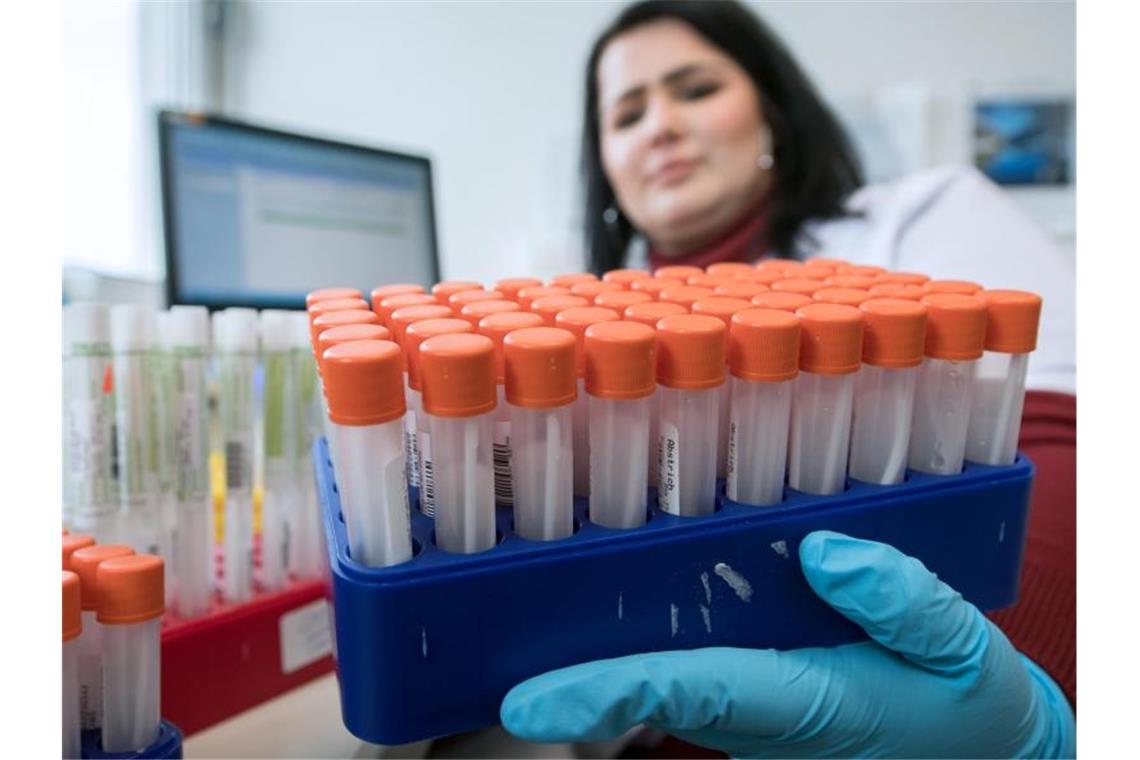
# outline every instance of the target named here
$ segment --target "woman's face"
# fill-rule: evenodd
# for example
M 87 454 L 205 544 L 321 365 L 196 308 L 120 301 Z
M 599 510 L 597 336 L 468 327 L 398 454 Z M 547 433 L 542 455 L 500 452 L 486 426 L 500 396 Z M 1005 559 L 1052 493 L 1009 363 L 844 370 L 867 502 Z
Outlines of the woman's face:
M 681 21 L 669 19 L 648 23 L 614 38 L 603 51 L 596 70 L 599 99 L 599 136 L 603 166 L 623 212 L 662 253 L 683 253 L 700 247 L 723 235 L 767 191 L 772 175 L 757 166 L 761 153 L 771 153 L 769 129 L 761 114 L 759 95 L 751 79 L 737 63 Z

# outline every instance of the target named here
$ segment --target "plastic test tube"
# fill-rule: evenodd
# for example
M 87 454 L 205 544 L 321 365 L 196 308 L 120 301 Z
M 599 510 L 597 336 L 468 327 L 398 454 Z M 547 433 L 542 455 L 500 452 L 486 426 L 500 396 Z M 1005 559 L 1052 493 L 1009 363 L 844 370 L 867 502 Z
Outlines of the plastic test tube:
M 592 304 L 599 295 L 606 293 L 621 292 L 627 289 L 620 283 L 593 280 L 595 281 L 579 282 L 571 286 L 571 295 L 584 297 Z
M 154 327 L 154 314 L 138 304 L 119 304 L 111 307 L 111 335 L 114 372 L 114 386 L 120 504 L 118 532 L 110 540 L 126 542 L 140 551 L 153 553 L 158 551 L 159 525 L 158 480 L 154 466 L 155 443 L 151 424 L 153 404 L 149 355 Z
M 901 299 L 872 298 L 863 302 L 859 307 L 864 316 L 863 365 L 857 376 L 851 439 L 849 472 L 852 479 L 884 485 L 898 484 L 904 481 L 910 435 L 916 382 L 924 351 L 926 324 L 926 307 L 919 303 Z
M 413 556 L 404 454 L 402 419 L 406 409 L 399 347 L 391 341 L 361 340 L 334 345 L 322 354 L 322 363 L 331 424 L 337 450 L 336 479 L 351 557 L 363 566 L 380 567 L 403 563 Z
M 401 283 L 397 284 L 390 284 L 376 287 L 370 293 L 369 301 L 373 311 L 380 315 L 382 311 L 381 303 L 388 297 L 399 295 L 412 295 L 425 293 L 424 287 L 418 284 L 410 284 Z
M 262 412 L 264 459 L 261 510 L 261 585 L 267 590 L 276 590 L 284 586 L 287 579 L 288 515 L 294 508 L 291 503 L 296 496 L 292 474 L 294 441 L 299 434 L 299 407 L 296 402 L 297 386 L 290 355 L 291 340 L 289 312 L 281 310 L 262 310 L 258 322 L 260 353 L 263 375 Z
M 105 560 L 134 554 L 134 550 L 125 545 L 101 544 L 86 547 L 73 552 L 68 569 L 79 577 L 82 626 L 82 631 L 79 637 L 77 651 L 79 681 L 80 723 L 84 730 L 98 729 L 103 725 L 102 692 L 103 674 L 102 653 L 103 625 L 97 621 L 98 600 L 97 567 Z
M 653 297 L 647 293 L 623 289 L 617 291 L 601 293 L 594 298 L 594 305 L 606 308 L 610 308 L 620 313 L 630 306 L 635 304 L 653 302 Z
M 323 571 L 323 535 L 316 491 L 312 451 L 313 442 L 323 429 L 323 393 L 318 391 L 320 383 L 311 345 L 307 313 L 297 311 L 290 314 L 292 340 L 290 354 L 297 383 L 297 395 L 299 432 L 293 472 L 298 496 L 294 503 L 295 509 L 290 515 L 290 550 L 289 557 L 290 573 L 297 578 L 317 578 Z
M 783 291 L 770 291 L 754 296 L 751 300 L 752 305 L 761 308 L 783 310 L 793 312 L 802 307 L 813 303 L 812 298 L 808 295 Z
M 362 298 L 362 294 L 359 289 L 347 287 L 331 287 L 318 289 L 310 292 L 306 295 L 306 308 L 310 307 L 317 302 L 350 298 Z
M 98 588 L 98 621 L 102 625 L 103 701 L 102 749 L 106 752 L 137 752 L 152 744 L 158 736 L 160 721 L 160 638 L 161 620 L 164 609 L 164 566 L 161 557 L 146 554 L 106 559 L 96 569 L 96 584 Z
M 252 585 L 253 512 L 253 461 L 254 427 L 253 387 L 257 353 L 257 312 L 251 309 L 226 309 L 223 317 L 217 324 L 216 345 L 218 368 L 219 402 L 219 422 L 225 462 L 225 499 L 223 517 L 223 597 L 230 602 L 242 602 L 250 597 Z
M 72 303 L 63 309 L 64 343 L 63 375 L 64 397 L 63 413 L 64 451 L 63 486 L 65 519 L 72 529 L 108 539 L 116 535 L 119 495 L 112 474 L 112 458 L 115 445 L 114 406 L 109 310 L 104 304 Z
M 654 328 L 632 321 L 600 322 L 588 327 L 585 333 L 586 372 L 585 386 L 588 397 L 590 428 L 590 521 L 611 528 L 632 528 L 644 524 L 647 514 L 647 498 L 650 419 L 656 387 L 656 334 Z
M 978 364 L 968 431 L 965 458 L 970 461 L 991 465 L 1009 465 L 1015 460 L 1023 407 L 1029 354 L 1035 349 L 1042 302 L 1040 296 L 1025 291 L 991 290 L 979 293 L 987 305 L 987 324 L 984 354 Z
M 574 403 L 574 421 L 573 432 L 574 454 L 574 496 L 584 498 L 589 498 L 589 423 L 588 404 L 584 386 L 585 368 L 584 333 L 589 326 L 596 323 L 621 320 L 619 313 L 613 310 L 600 307 L 582 306 L 559 311 L 555 319 L 555 325 L 574 334 L 577 340 L 576 365 L 578 377 L 577 386 L 577 397 Z
M 607 282 L 613 282 L 619 284 L 625 289 L 629 290 L 635 281 L 651 279 L 652 275 L 648 271 L 634 268 L 613 269 L 603 274 L 602 281 Z
M 173 347 L 171 343 L 170 312 L 158 311 L 154 318 L 155 329 L 149 354 L 152 398 L 153 402 L 149 413 L 153 469 L 156 475 L 159 528 L 159 554 L 164 558 L 172 572 L 176 572 L 175 550 L 177 540 L 176 451 L 177 402 L 175 384 Z M 173 604 L 174 584 L 166 584 L 167 604 Z
M 465 290 L 451 294 L 447 299 L 447 303 L 452 309 L 458 313 L 464 306 L 474 303 L 498 300 L 502 300 L 504 296 L 500 291 L 494 290 L 486 290 L 481 289 Z
M 662 317 L 688 313 L 685 307 L 678 304 L 654 301 L 650 303 L 627 306 L 623 314 L 623 320 L 639 322 L 656 330 L 656 324 Z M 657 488 L 659 481 L 660 450 L 658 451 L 659 433 L 660 389 L 656 387 L 651 401 L 647 482 L 649 487 Z M 633 286 L 641 284 L 647 280 L 637 280 Z
M 423 488 L 435 498 L 435 541 L 440 550 L 471 554 L 493 548 L 495 541 L 492 429 L 496 403 L 493 342 L 483 335 L 453 334 L 432 337 L 420 344 L 419 358 L 423 381 L 423 406 L 429 425 L 429 436 L 425 440 L 425 461 L 431 462 L 431 469 L 425 468 Z
M 536 300 L 547 296 L 564 295 L 571 295 L 568 287 L 554 286 L 536 286 L 532 287 L 523 288 L 517 291 L 517 301 L 522 309 L 529 311 L 532 303 Z
M 573 534 L 573 484 L 572 407 L 577 394 L 575 364 L 576 339 L 569 331 L 548 327 L 516 329 L 504 338 L 502 346 L 505 369 L 505 395 L 510 408 L 514 505 L 514 532 L 528 540 L 556 540 Z
M 554 276 L 550 281 L 549 285 L 568 288 L 580 283 L 593 282 L 600 280 L 595 274 L 588 272 L 579 272 L 577 273 L 567 273 Z
M 730 330 L 732 314 L 753 308 L 748 300 L 713 295 L 695 302 L 691 306 L 692 313 L 716 317 L 725 323 L 726 330 Z M 719 403 L 719 418 L 717 448 L 717 477 L 725 477 L 727 472 L 729 421 L 730 395 L 731 383 L 725 382 L 721 387 Z M 728 275 L 718 275 L 723 277 Z
M 564 296 L 548 296 L 534 300 L 530 305 L 530 311 L 541 316 L 546 326 L 554 327 L 556 314 L 566 309 L 589 306 L 591 301 L 583 297 L 571 295 Z
M 495 484 L 495 499 L 498 504 L 509 506 L 514 504 L 514 488 L 511 463 L 513 449 L 511 431 L 511 412 L 505 396 L 505 368 L 502 349 L 502 342 L 506 335 L 515 330 L 543 326 L 542 318 L 537 314 L 515 310 L 486 315 L 478 322 L 477 331 L 492 340 L 494 347 L 497 403 L 495 413 L 493 439 L 493 461 Z
M 663 290 L 656 295 L 659 301 L 675 303 L 683 306 L 689 311 L 695 302 L 713 295 L 713 289 L 704 287 L 684 285 Z
M 71 557 L 75 551 L 95 544 L 94 538 L 90 535 L 74 533 L 70 533 L 65 531 L 63 535 L 62 544 L 62 570 L 70 570 L 70 565 Z
M 449 297 L 456 293 L 469 290 L 484 290 L 482 284 L 472 281 L 451 280 L 438 282 L 431 287 L 431 293 L 437 300 L 440 304 L 447 305 Z
M 422 445 L 428 433 L 427 421 L 422 412 L 422 391 L 411 387 L 411 377 L 404 337 L 408 326 L 416 321 L 449 318 L 453 316 L 453 310 L 437 303 L 432 305 L 423 304 L 399 308 L 389 315 L 389 324 L 393 341 L 403 350 L 406 405 L 407 409 L 404 419 L 405 456 L 409 486 L 419 489 L 419 505 L 422 512 L 430 516 L 434 513 L 433 494 L 425 494 L 422 489 L 422 482 L 425 465 Z
M 801 319 L 800 373 L 795 382 L 790 430 L 788 466 L 788 483 L 791 488 L 808 494 L 827 495 L 843 492 L 845 486 L 849 449 L 855 379 L 861 364 L 863 328 L 863 317 L 860 311 L 851 306 L 817 303 L 802 307 L 795 312 Z
M 699 267 L 688 265 L 669 265 L 656 268 L 652 273 L 655 278 L 661 278 L 679 280 L 683 282 L 692 276 L 704 274 L 704 270 Z
M 908 463 L 910 469 L 931 474 L 949 475 L 962 472 L 977 359 L 983 355 L 986 329 L 986 303 L 978 297 L 955 294 L 931 294 L 920 299 L 927 309 L 927 326 L 924 359 L 917 382 Z
M 538 278 L 522 277 L 518 278 L 508 278 L 502 279 L 495 283 L 494 289 L 502 293 L 507 300 L 518 302 L 518 293 L 525 288 L 540 287 L 544 284 Z
M 423 412 L 422 401 L 423 384 L 420 370 L 418 349 L 420 344 L 428 338 L 437 335 L 457 333 L 474 333 L 474 328 L 465 320 L 450 317 L 415 321 L 405 330 L 403 345 L 408 371 L 408 392 L 409 406 L 416 416 L 416 426 L 422 429 L 422 435 L 428 435 L 426 418 Z M 427 516 L 433 517 L 435 513 L 435 493 L 426 493 L 421 488 L 419 509 Z M 422 482 L 423 469 L 431 465 L 418 461 L 417 486 Z M 421 430 L 417 430 L 416 457 L 420 457 L 418 439 L 421 435 Z
M 657 381 L 661 392 L 659 422 L 660 481 L 658 488 L 658 505 L 664 512 L 683 516 L 711 515 L 715 510 L 717 441 L 719 433 L 719 396 L 725 377 L 726 330 L 721 320 L 705 315 L 679 315 L 662 318 L 657 324 Z
M 210 342 L 208 313 L 204 306 L 173 306 L 169 312 L 167 341 L 171 351 L 175 391 L 173 400 L 175 425 L 174 436 L 176 519 L 177 529 L 175 534 L 173 586 L 176 612 L 180 617 L 189 618 L 204 614 L 208 608 L 212 584 L 213 559 L 211 525 L 212 503 L 209 474 L 208 402 L 206 388 L 207 352 Z
M 516 302 L 504 299 L 498 300 L 484 301 L 468 304 L 461 308 L 459 316 L 468 321 L 477 329 L 480 320 L 493 314 L 516 312 L 521 310 Z
M 798 371 L 800 347 L 800 319 L 787 311 L 756 308 L 737 312 L 732 316 L 728 345 L 731 397 L 731 405 L 728 435 L 729 447 L 726 494 L 732 501 L 753 505 L 770 506 L 783 500 L 792 391 Z
M 375 309 L 382 325 L 392 329 L 391 314 L 403 308 L 413 306 L 433 305 L 438 306 L 439 304 L 435 297 L 424 293 L 410 293 L 384 297 Z
M 78 643 L 76 639 L 80 636 L 82 628 L 80 609 L 80 589 L 79 580 L 75 573 L 64 570 L 62 574 L 62 758 L 80 758 L 81 742 L 78 659 Z

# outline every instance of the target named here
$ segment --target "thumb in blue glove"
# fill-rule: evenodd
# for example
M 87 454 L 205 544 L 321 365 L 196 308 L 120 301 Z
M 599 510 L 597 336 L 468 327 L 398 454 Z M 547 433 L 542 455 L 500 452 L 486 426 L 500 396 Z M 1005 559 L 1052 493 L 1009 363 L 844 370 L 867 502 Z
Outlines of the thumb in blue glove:
M 652 653 L 587 663 L 547 673 L 516 686 L 504 697 L 500 712 L 503 725 L 515 735 L 534 742 L 611 739 L 644 722 L 687 741 L 743 757 L 900 756 L 1066 757 L 1075 755 L 1075 721 L 1070 707 L 1056 684 L 1032 662 L 1018 653 L 995 625 L 916 560 L 886 545 L 820 530 L 805 537 L 798 553 L 808 584 L 826 603 L 863 628 L 873 641 L 837 647 L 786 651 L 718 648 Z

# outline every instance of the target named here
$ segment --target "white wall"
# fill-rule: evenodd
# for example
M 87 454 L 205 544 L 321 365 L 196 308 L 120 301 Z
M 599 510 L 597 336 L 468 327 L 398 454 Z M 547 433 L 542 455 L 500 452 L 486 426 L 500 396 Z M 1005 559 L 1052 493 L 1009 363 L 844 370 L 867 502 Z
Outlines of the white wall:
M 235 5 L 227 39 L 225 104 L 231 114 L 288 127 L 429 154 L 434 161 L 443 276 L 488 281 L 513 273 L 551 274 L 580 267 L 576 203 L 579 114 L 585 58 L 592 40 L 624 3 L 427 3 L 269 2 L 259 0 Z M 828 99 L 846 105 L 896 85 L 916 89 L 929 105 L 930 132 L 922 135 L 925 164 L 967 160 L 967 103 L 971 93 L 1029 89 L 1072 94 L 1075 88 L 1075 13 L 1072 3 L 948 2 L 912 3 L 753 3 L 760 13 L 781 34 Z M 1045 216 L 1065 213 L 1073 198 L 1061 192 L 1052 202 Z

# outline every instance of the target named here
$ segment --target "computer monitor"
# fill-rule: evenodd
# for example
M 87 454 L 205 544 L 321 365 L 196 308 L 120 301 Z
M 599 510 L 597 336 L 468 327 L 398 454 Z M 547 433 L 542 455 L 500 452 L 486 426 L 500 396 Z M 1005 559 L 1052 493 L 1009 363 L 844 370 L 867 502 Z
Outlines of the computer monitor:
M 405 282 L 429 286 L 439 278 L 430 162 L 427 158 L 285 132 L 212 116 L 164 111 L 159 114 L 159 137 L 167 269 L 167 297 L 170 304 L 200 304 L 210 307 L 303 308 L 305 293 L 318 287 L 353 286 L 365 292 L 384 283 Z

